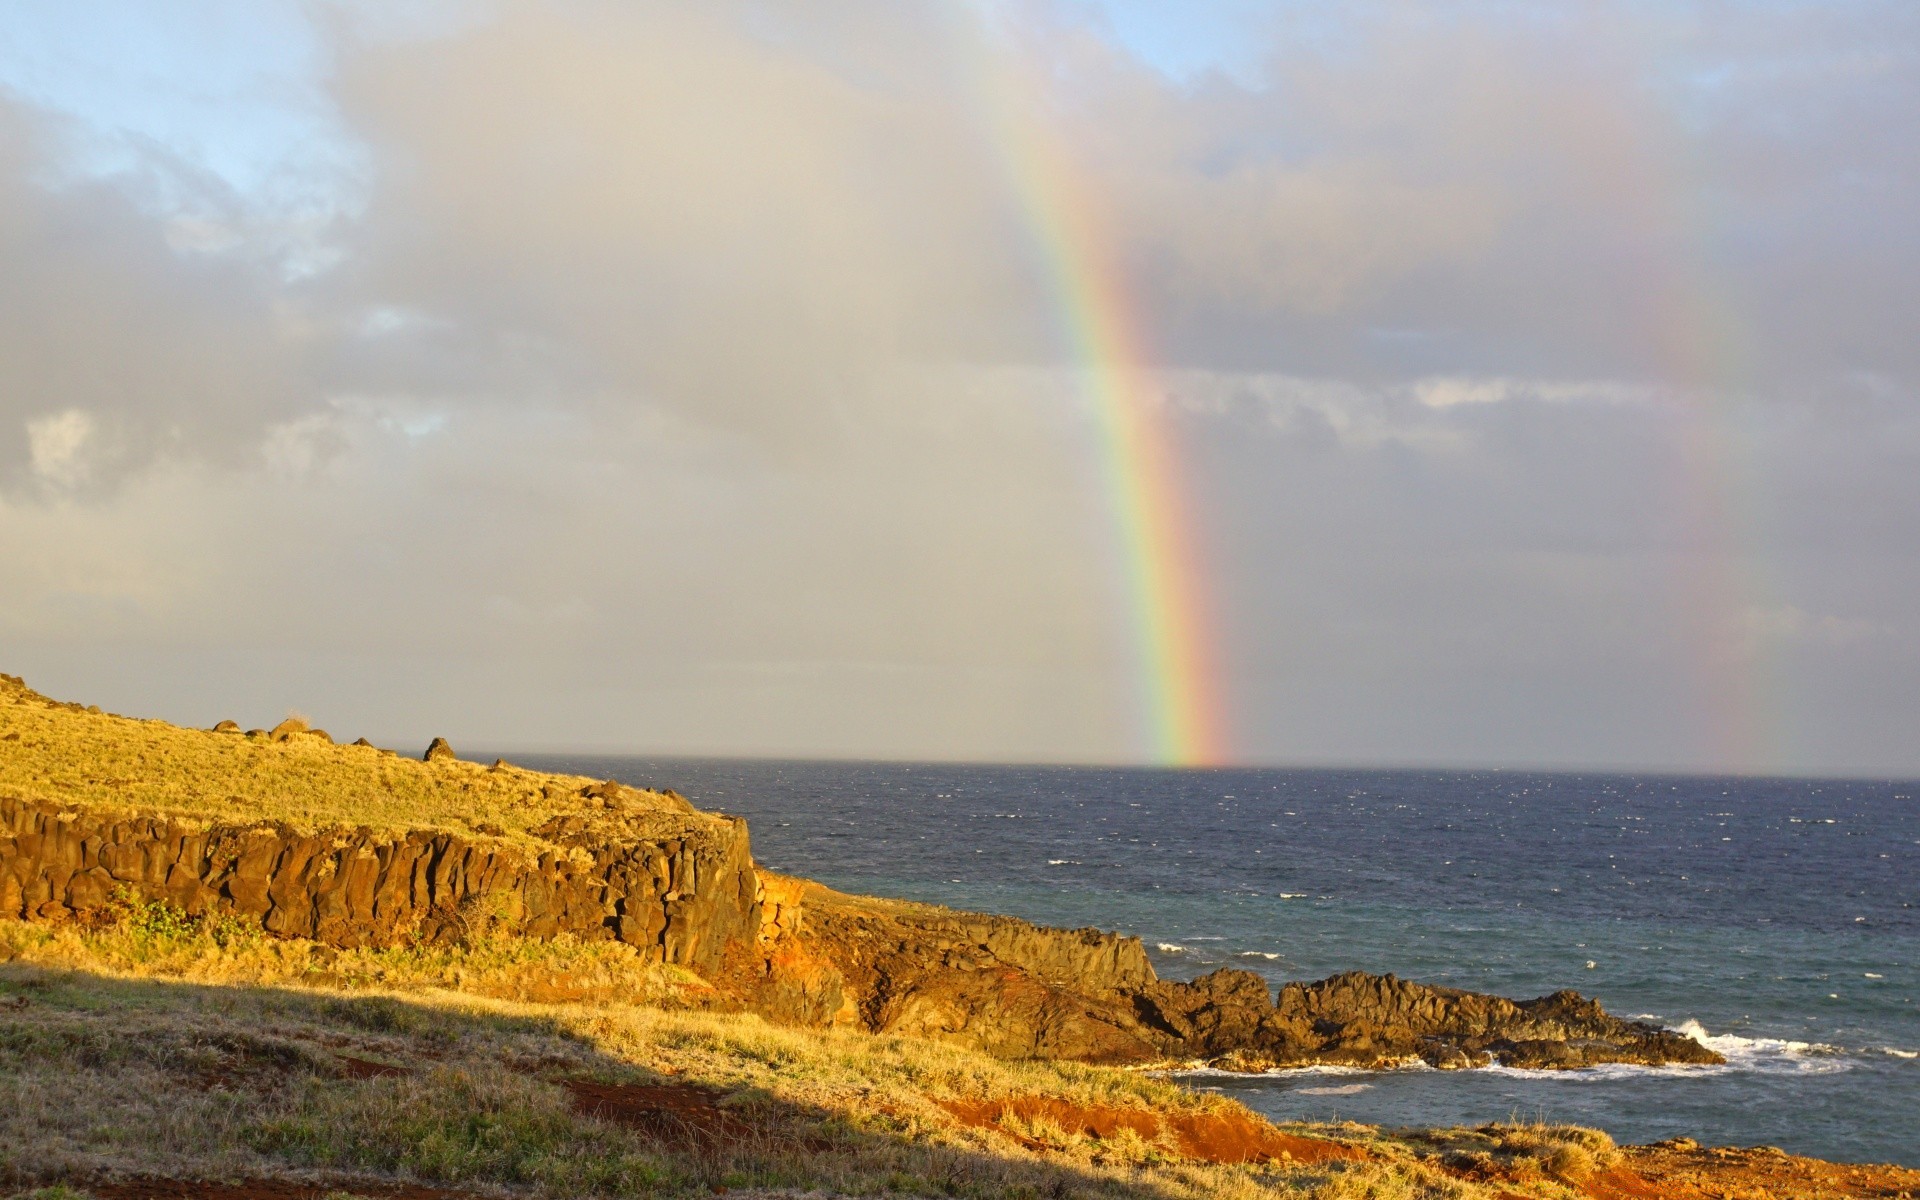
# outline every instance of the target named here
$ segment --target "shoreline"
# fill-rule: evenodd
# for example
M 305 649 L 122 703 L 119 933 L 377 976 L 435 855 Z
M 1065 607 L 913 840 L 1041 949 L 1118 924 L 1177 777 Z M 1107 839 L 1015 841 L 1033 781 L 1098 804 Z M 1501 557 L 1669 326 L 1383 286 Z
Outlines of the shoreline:
M 294 772 L 288 778 L 324 803 L 340 803 L 314 784 L 316 765 L 371 763 L 379 779 L 401 774 L 429 792 L 440 827 L 465 831 L 395 837 L 341 822 L 351 808 L 308 826 L 221 823 L 243 800 L 235 793 L 204 817 L 176 806 L 86 804 L 13 795 L 0 836 L 0 906 L 69 949 L 101 931 L 154 922 L 180 940 L 256 939 L 259 954 L 378 964 L 380 954 L 464 957 L 483 945 L 547 972 L 544 985 L 511 984 L 530 1003 L 659 1003 L 772 1018 L 805 1037 L 920 1038 L 950 1054 L 1111 1064 L 1200 1096 L 1179 1079 L 1226 1075 L 1249 1081 L 1297 1072 L 1362 1073 L 1383 1069 L 1524 1071 L 1528 1074 L 1725 1067 L 1725 1058 L 1670 1030 L 1613 1017 L 1573 992 L 1519 1002 L 1356 973 L 1270 991 L 1257 975 L 1227 968 L 1184 983 L 1157 978 L 1138 939 L 843 893 L 756 867 L 746 849 L 746 822 L 697 810 L 675 793 L 459 761 L 448 750 L 414 766 L 369 746 L 340 747 L 318 730 L 193 732 L 49 701 L 8 677 L 11 695 L 0 698 L 0 752 L 13 752 L 12 771 L 51 781 L 76 762 L 48 743 L 72 716 L 95 749 L 126 729 L 194 764 L 242 745 L 248 761 Z M 531 789 L 540 804 L 507 839 L 448 799 L 478 787 Z M 1032 1115 L 998 1110 L 984 1122 L 1033 1152 Z M 165 779 L 109 778 L 113 792 L 165 786 Z M 594 973 L 613 981 L 593 995 L 569 993 Z M 1425 1163 L 1420 1152 L 1395 1143 L 1393 1162 Z M 513 844 L 532 837 L 538 863 Z M 1204 1053 L 1165 1055 L 1176 1044 Z

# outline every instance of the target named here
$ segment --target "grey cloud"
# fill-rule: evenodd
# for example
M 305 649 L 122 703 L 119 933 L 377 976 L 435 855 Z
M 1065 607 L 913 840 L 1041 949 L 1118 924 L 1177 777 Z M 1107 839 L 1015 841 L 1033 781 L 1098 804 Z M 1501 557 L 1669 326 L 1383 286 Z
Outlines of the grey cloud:
M 47 488 L 63 493 L 100 487 L 168 452 L 230 460 L 248 450 L 267 422 L 299 411 L 315 401 L 315 390 L 302 368 L 307 336 L 269 265 L 243 254 L 182 252 L 169 242 L 167 222 L 138 200 L 150 178 L 58 181 L 63 122 L 0 94 L 0 363 L 0 489 Z
M 1920 701 L 1914 348 L 1916 17 L 1894 5 L 1667 8 L 1388 4 L 1322 9 L 1313 26 L 1277 24 L 1263 82 L 1165 80 L 1060 11 L 1007 7 L 998 34 L 951 6 L 873 2 L 795 9 L 590 1 L 492 4 L 470 19 L 395 33 L 331 18 L 332 93 L 366 180 L 326 229 L 295 236 L 156 152 L 136 174 L 47 183 L 61 152 L 54 120 L 15 104 L 0 110 L 0 626 L 10 663 L 52 690 L 202 722 L 301 706 L 332 728 L 507 746 L 1103 759 L 1138 753 L 1136 678 L 1097 440 L 1036 232 L 983 108 L 982 57 L 1030 55 L 1031 107 L 1111 225 L 1197 499 L 1240 752 L 1257 760 L 1592 763 L 1911 771 Z M 1771 690 L 1779 723 L 1729 747 L 1718 709 L 1735 690 Z M 155 196 L 199 189 L 193 224 Z
M 500 20 L 450 40 L 346 47 L 340 89 L 346 119 L 367 137 L 382 168 L 354 248 L 351 286 L 484 337 L 516 340 L 550 356 L 582 393 L 597 390 L 766 434 L 813 429 L 839 409 L 868 407 L 876 373 L 903 361 L 945 360 L 1004 350 L 1006 315 L 1029 290 L 1003 208 L 1006 186 L 942 78 L 950 74 L 935 8 L 870 3 L 795 21 L 795 28 L 767 33 L 759 5 L 504 5 Z

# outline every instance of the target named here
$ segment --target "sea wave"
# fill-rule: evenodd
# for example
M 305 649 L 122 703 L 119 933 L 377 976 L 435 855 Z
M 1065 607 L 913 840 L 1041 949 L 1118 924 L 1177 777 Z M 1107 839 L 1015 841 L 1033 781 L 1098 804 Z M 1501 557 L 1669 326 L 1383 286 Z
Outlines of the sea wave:
M 1841 1047 L 1819 1042 L 1711 1033 L 1696 1020 L 1689 1019 L 1674 1030 L 1723 1055 L 1726 1065 L 1609 1063 L 1577 1068 L 1524 1068 L 1492 1064 L 1473 1071 L 1538 1081 L 1595 1082 L 1652 1076 L 1688 1077 L 1711 1076 L 1735 1071 L 1774 1074 L 1826 1074 L 1852 1069 L 1851 1052 Z M 1308 1075 L 1374 1075 L 1388 1072 L 1429 1071 L 1436 1069 L 1416 1059 L 1384 1069 L 1328 1065 L 1280 1067 L 1257 1073 L 1196 1066 L 1168 1072 L 1179 1078 L 1231 1077 L 1243 1080 Z M 1905 1059 L 1920 1059 L 1920 1051 L 1878 1046 L 1871 1053 Z M 1317 1089 L 1292 1089 L 1307 1094 L 1347 1094 Z
M 1827 1073 L 1848 1069 L 1843 1048 L 1829 1044 L 1783 1038 L 1749 1037 L 1731 1034 L 1712 1034 L 1696 1020 L 1690 1019 L 1677 1026 L 1677 1032 L 1722 1055 L 1730 1068 L 1773 1073 Z
M 1283 954 L 1275 952 L 1249 951 L 1236 952 L 1235 957 L 1242 958 L 1257 958 L 1272 961 L 1283 959 Z
M 1403 1063 L 1383 1068 L 1358 1067 L 1343 1065 L 1321 1064 L 1272 1068 L 1261 1072 L 1237 1071 L 1208 1066 L 1194 1066 L 1177 1068 L 1164 1072 L 1167 1076 L 1180 1079 L 1225 1078 L 1244 1080 L 1320 1075 L 1329 1076 L 1365 1076 L 1404 1072 L 1422 1072 L 1435 1070 L 1427 1064 L 1417 1059 L 1409 1059 Z
M 1333 1096 L 1355 1095 L 1371 1089 L 1373 1085 L 1363 1083 L 1337 1086 L 1301 1088 L 1293 1089 L 1295 1093 L 1300 1095 Z
M 1727 1072 L 1731 1067 L 1688 1064 L 1660 1064 L 1609 1063 L 1577 1068 L 1522 1068 L 1494 1065 L 1474 1069 L 1484 1073 L 1532 1080 L 1573 1083 L 1587 1083 L 1653 1076 L 1687 1077 Z
M 1168 942 L 1157 942 L 1154 947 L 1161 952 L 1171 954 L 1180 954 L 1189 953 L 1189 948 L 1181 944 Z

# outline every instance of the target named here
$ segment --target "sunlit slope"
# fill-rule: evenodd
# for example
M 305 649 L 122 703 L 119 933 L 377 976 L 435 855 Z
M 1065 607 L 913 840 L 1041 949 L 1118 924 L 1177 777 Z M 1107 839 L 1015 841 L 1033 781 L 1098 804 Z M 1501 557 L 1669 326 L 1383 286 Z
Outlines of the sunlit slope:
M 436 830 L 538 845 L 563 830 L 573 835 L 605 825 L 610 836 L 647 837 L 718 822 L 671 793 L 622 788 L 619 806 L 608 806 L 597 780 L 531 771 L 504 764 L 486 766 L 445 755 L 428 762 L 362 744 L 343 745 L 293 719 L 269 731 L 205 731 L 116 715 L 43 697 L 12 676 L 0 676 L 0 797 L 224 822 L 280 821 L 307 831 L 340 826 L 398 830 Z

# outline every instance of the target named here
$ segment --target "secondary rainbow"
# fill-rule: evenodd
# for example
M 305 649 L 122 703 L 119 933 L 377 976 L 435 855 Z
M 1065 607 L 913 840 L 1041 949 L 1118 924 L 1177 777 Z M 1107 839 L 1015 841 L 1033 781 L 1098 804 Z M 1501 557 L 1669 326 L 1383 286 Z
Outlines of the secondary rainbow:
M 1226 761 L 1228 752 L 1222 685 L 1211 639 L 1204 570 L 1178 456 L 1152 370 L 1155 359 L 1118 255 L 1107 215 L 1066 149 L 1044 122 L 1036 90 L 1017 88 L 1010 71 L 989 65 L 983 74 L 990 128 L 1025 213 L 1059 313 L 1060 330 L 1096 419 L 1100 470 L 1113 513 L 1144 735 L 1153 761 L 1169 765 L 1203 765 Z

